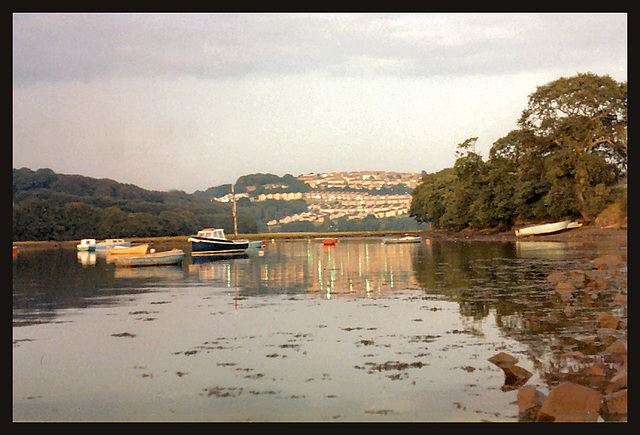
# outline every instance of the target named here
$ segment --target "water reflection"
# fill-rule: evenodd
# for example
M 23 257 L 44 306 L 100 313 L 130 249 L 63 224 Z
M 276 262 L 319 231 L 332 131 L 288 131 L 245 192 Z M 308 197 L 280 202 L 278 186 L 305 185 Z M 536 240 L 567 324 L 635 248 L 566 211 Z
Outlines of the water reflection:
M 241 296 L 304 293 L 328 299 L 346 297 L 374 297 L 392 294 L 395 290 L 422 289 L 428 295 L 450 298 L 459 302 L 464 313 L 475 318 L 485 317 L 493 306 L 501 314 L 509 314 L 525 306 L 529 309 L 540 304 L 538 291 L 550 289 L 544 278 L 560 264 L 574 268 L 587 261 L 588 254 L 561 243 L 506 242 L 502 243 L 429 242 L 418 244 L 383 244 L 380 239 L 342 239 L 334 246 L 325 246 L 318 240 L 287 241 L 267 243 L 262 257 L 257 249 L 237 258 L 186 257 L 182 267 L 130 269 L 120 269 L 107 262 L 105 257 L 92 253 L 61 249 L 25 251 L 13 262 L 13 283 L 14 315 L 24 315 L 70 307 L 86 307 L 92 303 L 91 297 L 124 294 L 167 284 L 194 285 L 211 285 L 223 288 L 238 287 Z M 189 246 L 181 246 L 187 253 Z
M 535 375 L 530 382 L 556 383 L 577 364 L 566 355 L 572 351 L 588 352 L 576 337 L 593 330 L 593 318 L 602 310 L 626 319 L 626 305 L 614 307 L 611 300 L 626 284 L 626 270 L 604 278 L 607 284 L 594 298 L 579 294 L 571 302 L 576 312 L 569 317 L 565 312 L 568 303 L 559 298 L 546 278 L 551 272 L 590 268 L 590 261 L 606 251 L 584 245 L 476 242 L 424 242 L 420 244 L 386 245 L 379 239 L 345 239 L 328 248 L 320 240 L 274 242 L 239 258 L 212 259 L 187 257 L 180 267 L 118 269 L 103 256 L 85 257 L 70 249 L 22 251 L 13 263 L 13 311 L 14 327 L 14 383 L 20 390 L 16 400 L 33 415 L 39 415 L 40 399 L 53 400 L 51 409 L 81 409 L 77 402 L 98 401 L 108 416 L 118 399 L 95 400 L 95 391 L 115 390 L 124 403 L 146 404 L 163 399 L 164 392 L 171 391 L 170 409 L 184 408 L 175 418 L 211 418 L 212 407 L 223 417 L 227 411 L 244 420 L 247 407 L 288 419 L 293 415 L 309 418 L 308 410 L 337 405 L 325 414 L 313 414 L 314 418 L 361 418 L 349 409 L 386 411 L 411 405 L 417 410 L 411 419 L 450 419 L 462 409 L 452 403 L 482 403 L 482 411 L 512 409 L 513 397 L 502 396 L 493 372 L 483 369 L 487 358 L 500 351 L 514 352 Z M 201 391 L 242 391 L 246 393 L 237 399 L 220 397 L 214 407 Z M 150 409 L 165 418 L 173 416 L 164 408 L 144 405 L 131 411 L 138 418 Z M 405 373 L 364 369 L 402 364 L 413 369 Z M 73 418 L 74 414 L 55 413 L 36 418 Z M 376 405 L 370 400 L 384 390 L 389 394 Z M 38 326 L 61 317 L 62 325 Z M 83 308 L 70 319 L 68 308 Z M 478 418 L 469 407 L 466 419 Z M 39 364 L 44 353 L 49 367 Z M 202 408 L 191 415 L 194 404 Z M 445 392 L 449 400 L 439 399 Z
M 403 289 L 416 288 L 417 282 L 410 267 L 412 257 L 418 248 L 416 245 L 386 245 L 376 240 L 341 240 L 337 246 L 325 246 L 316 240 L 272 243 L 267 245 L 263 256 L 251 255 L 244 259 L 227 259 L 202 261 L 189 265 L 189 271 L 200 279 L 226 287 L 239 286 L 242 295 L 261 295 L 283 293 L 300 293 L 315 294 L 328 299 L 339 297 L 370 297 L 388 294 L 399 286 Z

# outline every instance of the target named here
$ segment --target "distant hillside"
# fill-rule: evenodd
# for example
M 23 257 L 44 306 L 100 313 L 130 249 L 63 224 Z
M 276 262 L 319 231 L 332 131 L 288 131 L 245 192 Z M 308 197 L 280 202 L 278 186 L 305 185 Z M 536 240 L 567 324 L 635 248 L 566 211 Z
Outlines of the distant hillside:
M 235 184 L 235 194 L 247 193 L 252 196 L 257 196 L 264 193 L 307 192 L 311 190 L 310 186 L 301 180 L 288 174 L 281 177 L 270 173 L 258 173 L 240 176 Z M 193 194 L 199 197 L 209 199 L 222 197 L 231 193 L 231 184 L 223 184 L 223 185 L 211 187 L 204 191 L 197 191 Z
M 209 201 L 198 196 L 180 191 L 161 192 L 147 190 L 131 184 L 125 184 L 107 179 L 98 179 L 77 175 L 58 174 L 50 169 L 40 169 L 36 171 L 27 168 L 13 169 L 13 240 L 74 240 L 82 238 L 137 237 L 189 235 L 204 227 L 222 227 L 228 233 L 233 232 L 231 206 Z M 258 224 L 250 216 L 240 213 L 238 217 L 238 231 L 245 233 L 256 233 Z

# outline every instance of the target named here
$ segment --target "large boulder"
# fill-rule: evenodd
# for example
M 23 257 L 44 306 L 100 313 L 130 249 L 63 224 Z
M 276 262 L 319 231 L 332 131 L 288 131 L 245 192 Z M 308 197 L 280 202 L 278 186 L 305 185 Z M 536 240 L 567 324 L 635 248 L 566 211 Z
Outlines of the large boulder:
M 604 396 L 604 404 L 603 408 L 604 414 L 613 417 L 626 416 L 627 412 L 627 389 L 624 389 Z
M 534 386 L 524 386 L 518 389 L 517 398 L 519 413 L 519 421 L 531 422 L 536 420 L 538 413 L 545 401 L 546 396 L 535 388 Z
M 615 269 L 622 265 L 624 261 L 624 257 L 620 254 L 607 254 L 600 257 L 594 260 L 593 259 L 593 264 L 596 269 Z
M 593 422 L 597 421 L 602 402 L 602 394 L 590 388 L 570 382 L 566 382 L 559 385 L 551 390 L 547 399 L 541 408 L 538 414 L 538 421 L 573 422 Z

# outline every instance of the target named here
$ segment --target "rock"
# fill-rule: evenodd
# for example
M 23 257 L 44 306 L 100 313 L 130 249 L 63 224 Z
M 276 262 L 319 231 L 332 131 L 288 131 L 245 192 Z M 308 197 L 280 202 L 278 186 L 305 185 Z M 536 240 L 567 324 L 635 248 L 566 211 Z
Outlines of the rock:
M 502 391 L 510 391 L 518 388 L 525 384 L 532 375 L 533 374 L 521 367 L 516 365 L 511 365 L 509 366 L 501 367 L 505 374 L 505 379 L 504 384 L 501 388 Z
M 620 293 L 615 296 L 613 300 L 613 303 L 617 305 L 627 305 L 627 295 L 622 293 Z
M 556 286 L 556 291 L 559 295 L 562 301 L 566 301 L 572 297 L 573 293 L 576 289 L 575 285 L 571 282 L 567 281 L 562 281 L 564 282 L 559 282 Z
M 593 260 L 593 264 L 596 269 L 615 269 L 624 262 L 623 256 L 620 254 L 608 254 Z
M 594 281 L 590 282 L 587 284 L 587 288 L 588 288 L 595 291 L 602 291 L 606 289 L 607 288 L 607 284 L 605 280 L 600 278 L 601 279 L 597 279 Z
M 606 328 L 617 329 L 621 320 L 607 313 L 601 313 L 598 317 L 596 321 L 596 328 Z
M 604 412 L 608 414 L 621 415 L 627 415 L 627 389 L 624 389 L 604 396 Z
M 553 283 L 555 283 L 568 280 L 567 279 L 567 277 L 564 273 L 560 272 L 556 272 L 558 273 L 553 273 L 548 276 L 547 280 Z
M 583 336 L 579 336 L 575 337 L 575 340 L 584 345 L 591 345 L 595 344 L 598 338 L 597 336 L 593 335 L 585 335 Z
M 525 369 L 514 364 L 518 362 L 516 358 L 503 352 L 501 352 L 488 359 L 488 361 L 494 364 L 503 370 L 505 374 L 505 380 L 504 385 L 500 388 L 504 391 L 509 391 L 518 388 L 526 383 L 528 379 L 533 375 Z
M 593 422 L 597 421 L 602 401 L 602 394 L 590 388 L 570 382 L 565 382 L 552 389 L 538 414 L 538 421 L 575 422 Z
M 627 346 L 626 342 L 621 339 L 618 339 L 608 347 L 604 350 L 607 352 L 618 354 L 627 354 Z
M 569 272 L 569 278 L 570 282 L 574 284 L 576 288 L 584 288 L 587 282 L 587 277 L 585 272 L 576 270 L 573 270 Z
M 566 317 L 570 318 L 575 316 L 576 312 L 576 310 L 568 304 L 567 304 L 563 310 L 564 313 Z
M 605 376 L 606 374 L 605 369 L 601 363 L 595 363 L 588 367 L 585 374 L 585 379 L 589 384 L 593 386 L 600 385 L 605 381 Z
M 616 330 L 611 328 L 598 328 L 596 332 L 596 334 L 601 341 L 604 342 L 613 342 L 615 339 Z
M 519 421 L 524 422 L 531 422 L 536 420 L 538 413 L 547 397 L 533 386 L 524 386 L 518 389 L 517 398 L 519 413 Z
M 570 358 L 580 359 L 584 359 L 585 357 L 585 356 L 582 352 L 578 351 L 569 351 L 564 353 L 565 357 Z
M 510 366 L 515 364 L 519 361 L 516 358 L 503 352 L 500 352 L 487 360 L 492 363 L 501 368 L 506 366 Z
M 628 370 L 624 369 L 621 371 L 612 378 L 610 380 L 605 390 L 606 393 L 609 394 L 613 393 L 622 389 L 627 389 L 627 371 Z

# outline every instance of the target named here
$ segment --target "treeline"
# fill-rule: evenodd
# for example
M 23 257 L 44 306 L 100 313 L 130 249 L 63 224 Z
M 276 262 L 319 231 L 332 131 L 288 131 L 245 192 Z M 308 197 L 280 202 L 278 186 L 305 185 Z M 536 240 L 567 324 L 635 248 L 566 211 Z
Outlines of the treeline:
M 144 237 L 189 235 L 205 227 L 224 228 L 227 233 L 233 233 L 233 219 L 230 205 L 215 203 L 181 191 L 162 192 L 146 190 L 130 184 L 125 184 L 106 179 L 98 179 L 76 175 L 57 174 L 50 169 L 40 169 L 36 171 L 26 168 L 13 170 L 13 241 L 36 240 L 75 240 L 83 238 Z M 238 231 L 242 233 L 257 233 L 257 222 L 249 215 L 238 212 Z
M 627 82 L 620 83 L 607 76 L 598 76 L 588 72 L 568 78 L 561 78 L 538 88 L 529 98 L 528 104 L 518 121 L 518 128 L 494 143 L 486 161 L 475 150 L 475 136 L 458 145 L 454 166 L 435 173 L 424 175 L 421 182 L 413 191 L 410 213 L 418 222 L 431 222 L 434 228 L 476 228 L 572 218 L 580 218 L 586 222 L 592 221 L 608 205 L 615 202 L 626 212 L 627 136 Z

